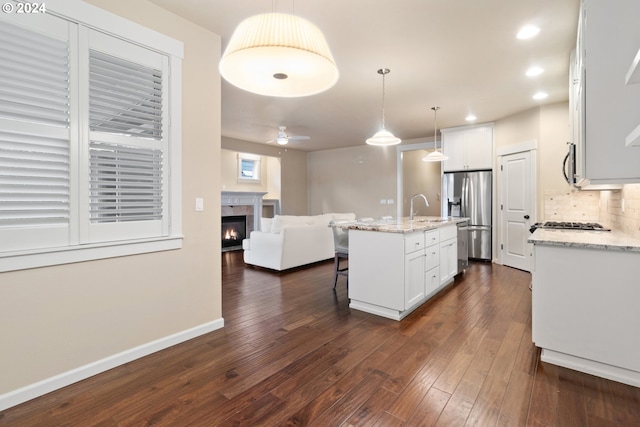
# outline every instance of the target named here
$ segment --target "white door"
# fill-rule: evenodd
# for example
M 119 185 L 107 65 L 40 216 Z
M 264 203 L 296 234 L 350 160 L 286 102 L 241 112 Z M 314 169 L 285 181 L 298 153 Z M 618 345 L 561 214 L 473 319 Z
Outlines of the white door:
M 517 153 L 501 156 L 500 176 L 501 194 L 501 256 L 502 264 L 527 271 L 532 271 L 533 265 L 533 245 L 527 242 L 530 235 L 529 229 L 535 220 L 534 215 L 535 203 L 534 178 L 532 174 L 531 157 L 531 151 Z

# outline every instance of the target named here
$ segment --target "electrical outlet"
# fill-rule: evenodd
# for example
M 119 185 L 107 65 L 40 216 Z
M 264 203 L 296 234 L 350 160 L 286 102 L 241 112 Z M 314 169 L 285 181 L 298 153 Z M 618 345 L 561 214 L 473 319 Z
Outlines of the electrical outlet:
M 387 204 L 387 200 L 385 199 L 380 199 L 380 204 Z
M 394 199 L 388 199 L 387 202 L 387 204 L 392 205 L 394 204 Z
M 202 198 L 195 198 L 195 210 L 198 211 L 204 211 L 204 199 Z

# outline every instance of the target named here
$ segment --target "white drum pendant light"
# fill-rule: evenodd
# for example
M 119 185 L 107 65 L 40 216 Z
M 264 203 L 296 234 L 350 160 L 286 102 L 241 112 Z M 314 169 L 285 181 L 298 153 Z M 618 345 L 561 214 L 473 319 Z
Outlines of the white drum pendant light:
M 338 81 L 339 73 L 331 52 L 322 33 L 314 24 L 300 17 L 278 13 L 268 13 L 254 16 L 246 19 L 239 24 L 231 37 L 219 64 L 220 73 L 230 83 L 244 90 L 261 95 L 280 97 L 298 97 L 316 94 L 331 88 Z
M 366 143 L 370 145 L 381 146 L 385 146 L 396 145 L 400 143 L 401 139 L 397 138 L 390 132 L 386 130 L 385 125 L 385 75 L 391 71 L 388 68 L 378 69 L 377 73 L 382 75 L 383 80 L 382 105 L 382 129 L 374 134 L 372 137 L 366 140 Z
M 448 159 L 448 157 L 444 155 L 438 150 L 437 145 L 437 110 L 441 107 L 434 107 L 430 108 L 434 111 L 434 151 L 423 157 L 422 161 L 429 162 L 443 161 Z

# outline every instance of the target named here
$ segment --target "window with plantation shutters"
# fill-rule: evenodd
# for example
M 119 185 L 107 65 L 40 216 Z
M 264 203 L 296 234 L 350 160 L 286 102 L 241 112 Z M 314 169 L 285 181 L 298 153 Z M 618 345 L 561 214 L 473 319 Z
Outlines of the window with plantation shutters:
M 107 239 L 162 235 L 166 220 L 165 199 L 166 195 L 164 162 L 167 148 L 165 137 L 166 125 L 165 120 L 166 62 L 161 54 L 90 31 L 88 63 L 89 201 L 90 241 L 101 241 Z
M 34 15 L 0 14 L 0 271 L 181 248 L 180 162 L 180 90 L 182 44 L 132 23 L 108 16 L 134 40 L 141 33 L 152 48 L 100 30 L 99 10 L 93 9 L 91 26 L 58 16 L 47 8 L 47 14 Z M 163 53 L 168 44 L 172 53 Z M 63 15 L 73 14 L 72 8 Z
M 157 141 L 162 141 L 162 71 L 127 61 L 92 50 L 90 54 L 89 109 L 89 130 L 133 137 L 145 138 Z M 90 142 L 90 218 L 92 222 L 109 222 L 155 220 L 162 220 L 162 149 Z
M 3 249 L 26 249 L 69 244 L 71 178 L 70 165 L 70 100 L 68 23 L 53 19 L 45 19 L 40 33 L 9 23 L 0 24 L 0 238 Z

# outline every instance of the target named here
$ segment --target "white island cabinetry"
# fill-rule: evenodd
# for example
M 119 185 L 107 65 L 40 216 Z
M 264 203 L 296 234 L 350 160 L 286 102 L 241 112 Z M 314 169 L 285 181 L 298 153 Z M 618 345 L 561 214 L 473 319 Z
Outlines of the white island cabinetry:
M 457 257 L 457 225 L 449 223 L 408 231 L 388 232 L 376 230 L 349 229 L 349 289 L 350 307 L 356 309 L 396 320 L 400 320 L 452 281 L 455 271 L 452 275 L 448 266 L 443 271 L 440 266 L 442 249 L 440 245 L 443 232 L 448 245 L 452 243 L 454 257 Z M 448 273 L 446 278 L 441 277 L 441 271 Z M 457 269 L 457 259 L 453 259 L 453 266 Z
M 457 272 L 458 261 L 457 258 L 457 226 L 454 225 L 443 227 L 439 230 L 440 234 L 440 284 L 445 285 L 453 279 Z

